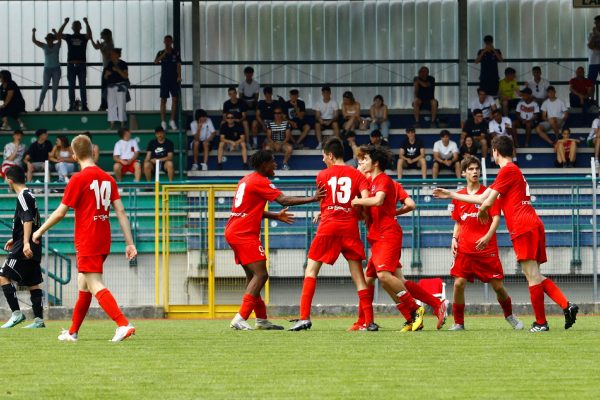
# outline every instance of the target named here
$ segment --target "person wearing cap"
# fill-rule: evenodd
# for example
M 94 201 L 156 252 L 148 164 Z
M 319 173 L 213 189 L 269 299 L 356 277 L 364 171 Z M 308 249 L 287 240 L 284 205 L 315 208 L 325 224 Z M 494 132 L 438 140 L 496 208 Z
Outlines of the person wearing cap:
M 94 42 L 92 38 L 90 38 L 92 45 L 96 50 L 100 50 L 102 56 L 103 68 L 106 68 L 110 60 L 110 56 L 111 52 L 114 48 L 114 44 L 112 35 L 112 31 L 106 28 L 101 31 L 100 35 L 102 42 L 98 41 Z M 106 111 L 108 107 L 107 104 L 107 90 L 106 81 L 102 75 L 101 80 L 101 103 L 100 107 L 97 111 Z
M 160 162 L 161 169 L 167 173 L 168 180 L 172 182 L 174 175 L 174 166 L 172 161 L 174 153 L 174 146 L 173 142 L 166 138 L 166 134 L 162 126 L 155 127 L 155 138 L 148 143 L 147 148 L 147 152 L 144 161 L 144 173 L 147 181 L 151 181 L 156 167 L 156 161 Z
M 36 39 L 36 28 L 32 28 L 32 42 L 44 51 L 44 62 L 43 83 L 38 105 L 35 111 L 40 111 L 42 106 L 51 81 L 52 83 L 52 111 L 56 111 L 56 105 L 58 98 L 58 86 L 61 75 L 61 70 L 60 66 L 59 55 L 62 40 L 58 39 L 54 33 L 48 33 L 45 38 L 45 44 Z
M 191 145 L 193 153 L 193 163 L 191 168 L 192 172 L 198 170 L 198 163 L 200 143 L 202 143 L 203 151 L 203 161 L 200 165 L 201 170 L 204 171 L 208 170 L 208 158 L 211 142 L 216 135 L 216 131 L 213 124 L 206 111 L 202 109 L 195 110 L 194 121 L 190 123 L 190 128 L 193 135 L 193 140 L 190 145 Z M 226 116 L 229 113 L 233 114 L 235 119 L 235 113 L 231 111 L 225 113 Z
M 456 178 L 461 178 L 461 173 L 459 157 L 459 150 L 456 142 L 450 140 L 450 133 L 447 129 L 440 132 L 440 139 L 434 143 L 433 150 L 433 162 L 432 175 L 433 179 L 437 178 L 441 169 L 446 169 L 455 172 Z
M 299 98 L 299 89 L 293 89 L 289 91 L 290 96 L 290 100 L 284 103 L 284 108 L 287 112 L 287 118 L 292 130 L 300 130 L 300 136 L 294 142 L 294 148 L 302 148 L 304 147 L 302 143 L 310 131 L 310 125 L 305 120 L 305 111 L 306 109 L 305 102 Z
M 514 130 L 517 132 L 518 128 L 525 128 L 525 140 L 524 147 L 528 147 L 530 142 L 531 132 L 536 126 L 539 118 L 540 109 L 536 100 L 533 96 L 531 88 L 526 87 L 520 91 L 521 99 L 516 107 L 517 115 L 513 123 Z
M 322 130 L 326 128 L 331 128 L 335 136 L 339 138 L 340 136 L 340 130 L 338 121 L 339 111 L 339 106 L 337 102 L 331 98 L 331 88 L 328 86 L 323 86 L 321 90 L 322 99 L 316 102 L 313 107 L 315 111 L 315 133 L 318 143 L 316 149 L 319 150 L 322 148 Z
M 279 102 L 273 98 L 273 88 L 267 85 L 263 90 L 264 99 L 258 101 L 255 121 L 252 122 L 252 140 L 251 147 L 255 149 L 258 148 L 258 135 L 260 131 L 266 133 L 270 122 L 274 119 L 273 111 L 276 106 L 280 106 Z M 226 118 L 227 114 L 224 114 L 224 119 L 221 125 L 222 126 L 227 122 Z M 236 123 L 241 123 L 238 121 L 233 121 Z M 249 139 L 248 142 L 250 144 Z
M 480 83 L 479 85 L 488 95 L 495 96 L 498 92 L 499 78 L 498 63 L 504 61 L 500 50 L 494 47 L 492 35 L 487 35 L 483 38 L 484 44 L 484 48 L 480 49 L 475 60 L 475 64 L 481 64 L 479 79 Z
M 31 182 L 33 178 L 33 173 L 44 171 L 45 161 L 49 159 L 49 154 L 52 150 L 53 146 L 48 139 L 48 134 L 46 129 L 38 129 L 35 133 L 37 140 L 31 143 L 28 148 L 24 157 L 24 163 L 26 167 L 27 182 Z
M 585 69 L 581 66 L 576 69 L 576 75 L 569 82 L 570 95 L 569 93 L 570 106 L 576 108 L 582 108 L 584 113 L 588 112 L 590 106 L 594 105 L 593 95 L 594 93 L 594 83 L 589 79 L 585 77 Z
M 253 110 L 256 109 L 259 96 L 260 92 L 260 85 L 257 81 L 253 79 L 254 71 L 253 67 L 248 66 L 244 68 L 244 72 L 245 79 L 240 82 L 238 88 L 240 99 L 247 103 L 249 109 Z
M 423 180 L 427 178 L 427 167 L 425 155 L 425 148 L 421 140 L 416 137 L 415 128 L 410 127 L 406 129 L 406 138 L 402 141 L 399 152 L 399 158 L 397 164 L 397 173 L 398 179 L 402 179 L 404 169 L 420 169 Z
M 588 35 L 587 46 L 589 50 L 588 67 L 588 79 L 595 83 L 597 79 L 600 72 L 600 15 L 594 16 L 594 26 L 592 30 Z
M 23 136 L 23 130 L 15 130 L 13 134 L 13 141 L 6 144 L 4 148 L 3 155 L 4 158 L 0 168 L 0 173 L 4 179 L 6 172 L 9 168 L 13 166 L 17 166 L 21 167 L 23 159 L 25 152 L 25 146 L 22 142 Z
M 541 107 L 541 116 L 542 122 L 540 122 L 536 128 L 536 131 L 539 136 L 551 146 L 554 146 L 554 141 L 550 139 L 550 138 L 546 132 L 551 129 L 554 133 L 556 138 L 560 138 L 560 131 L 567 120 L 569 115 L 568 113 L 568 109 L 562 100 L 556 97 L 556 91 L 553 86 L 549 86 L 547 91 L 548 95 L 548 99 L 544 101 Z

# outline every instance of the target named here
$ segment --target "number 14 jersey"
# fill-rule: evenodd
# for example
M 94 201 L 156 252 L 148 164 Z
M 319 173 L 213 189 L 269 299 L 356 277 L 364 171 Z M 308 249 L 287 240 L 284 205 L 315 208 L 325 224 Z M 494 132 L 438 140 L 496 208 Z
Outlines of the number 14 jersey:
M 85 168 L 80 172 L 73 175 L 66 186 L 62 204 L 74 209 L 75 213 L 75 248 L 78 256 L 89 256 L 110 254 L 111 232 L 109 218 L 110 204 L 120 198 L 115 180 L 103 170 L 96 166 L 90 166 Z

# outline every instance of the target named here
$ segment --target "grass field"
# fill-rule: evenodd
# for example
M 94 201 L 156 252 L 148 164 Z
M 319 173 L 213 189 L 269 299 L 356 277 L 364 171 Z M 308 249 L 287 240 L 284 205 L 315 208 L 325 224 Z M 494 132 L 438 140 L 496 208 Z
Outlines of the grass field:
M 352 321 L 348 319 L 315 319 L 312 330 L 303 332 L 271 331 L 238 332 L 228 328 L 228 321 L 182 321 L 150 320 L 134 321 L 138 331 L 137 335 L 121 343 L 108 343 L 114 332 L 113 323 L 106 321 L 88 321 L 83 324 L 78 343 L 60 343 L 56 338 L 61 327 L 68 327 L 67 321 L 50 321 L 47 329 L 31 330 L 16 328 L 0 332 L 3 353 L 2 384 L 0 390 L 0 399 L 229 399 L 353 399 L 357 398 L 380 399 L 598 399 L 600 395 L 600 317 L 580 317 L 573 329 L 564 331 L 562 318 L 550 317 L 551 332 L 537 334 L 512 330 L 501 317 L 466 317 L 468 332 L 435 331 L 433 318 L 427 319 L 425 331 L 405 334 L 399 333 L 399 318 L 380 318 L 381 332 L 344 332 Z M 525 317 L 524 322 L 531 324 L 531 317 Z

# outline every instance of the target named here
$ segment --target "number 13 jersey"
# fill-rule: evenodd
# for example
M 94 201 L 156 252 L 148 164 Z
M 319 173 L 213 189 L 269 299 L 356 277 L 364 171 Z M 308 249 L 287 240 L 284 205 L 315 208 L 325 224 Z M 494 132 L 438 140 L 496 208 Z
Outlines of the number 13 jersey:
M 110 253 L 111 237 L 111 232 L 109 218 L 110 204 L 120 198 L 115 180 L 103 170 L 96 166 L 90 166 L 85 168 L 80 172 L 73 175 L 66 186 L 62 204 L 74 209 L 75 213 L 75 248 L 78 255 L 83 256 L 105 255 Z

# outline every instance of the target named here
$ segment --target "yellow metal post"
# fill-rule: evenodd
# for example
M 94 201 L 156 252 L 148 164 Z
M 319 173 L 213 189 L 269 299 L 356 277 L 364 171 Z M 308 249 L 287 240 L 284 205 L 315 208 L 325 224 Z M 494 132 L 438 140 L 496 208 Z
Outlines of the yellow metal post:
M 207 192 L 208 200 L 208 208 L 207 212 L 208 224 L 208 278 L 208 289 L 209 311 L 210 318 L 215 318 L 215 241 L 215 217 L 214 188 L 211 186 Z

